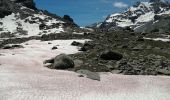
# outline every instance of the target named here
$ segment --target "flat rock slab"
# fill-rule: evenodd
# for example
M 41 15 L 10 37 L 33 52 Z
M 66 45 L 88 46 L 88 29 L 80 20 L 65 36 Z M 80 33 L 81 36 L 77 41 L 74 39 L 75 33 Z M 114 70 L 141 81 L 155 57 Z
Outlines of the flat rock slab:
M 81 75 L 83 75 L 88 78 L 94 80 L 100 81 L 100 77 L 98 73 L 89 71 L 90 70 L 86 70 L 80 69 L 82 70 L 75 71 Z

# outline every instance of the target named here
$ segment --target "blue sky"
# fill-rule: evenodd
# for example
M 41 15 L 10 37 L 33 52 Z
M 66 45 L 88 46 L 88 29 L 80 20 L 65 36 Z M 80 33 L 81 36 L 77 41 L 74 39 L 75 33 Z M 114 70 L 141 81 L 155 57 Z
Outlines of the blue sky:
M 39 9 L 48 10 L 48 11 L 56 14 L 60 16 L 62 16 L 66 14 L 71 16 L 74 20 L 79 26 L 84 26 L 89 25 L 93 23 L 103 21 L 108 15 L 109 14 L 122 11 L 126 9 L 129 6 L 133 4 L 138 1 L 148 1 L 146 0 L 35 0 L 36 4 L 36 5 Z

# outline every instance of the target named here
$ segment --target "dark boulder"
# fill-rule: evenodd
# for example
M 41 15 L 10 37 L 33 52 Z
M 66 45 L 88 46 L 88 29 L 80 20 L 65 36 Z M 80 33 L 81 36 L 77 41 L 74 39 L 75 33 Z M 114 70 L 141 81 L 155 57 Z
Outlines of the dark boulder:
M 63 69 L 74 68 L 74 62 L 71 57 L 68 56 L 64 54 L 61 54 L 59 55 L 54 58 L 54 62 L 52 66 L 54 69 Z
M 74 46 L 81 46 L 82 44 L 82 43 L 74 41 L 73 41 L 71 45 Z
M 123 57 L 123 55 L 119 53 L 109 50 L 105 50 L 107 51 L 102 52 L 100 56 L 101 59 L 106 60 L 121 60 Z

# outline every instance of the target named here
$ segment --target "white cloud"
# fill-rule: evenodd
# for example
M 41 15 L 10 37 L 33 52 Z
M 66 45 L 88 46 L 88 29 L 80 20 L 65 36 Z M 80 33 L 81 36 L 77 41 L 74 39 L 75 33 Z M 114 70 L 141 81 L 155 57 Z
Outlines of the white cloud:
M 113 5 L 114 7 L 121 8 L 127 8 L 128 6 L 129 5 L 123 2 L 114 2 Z

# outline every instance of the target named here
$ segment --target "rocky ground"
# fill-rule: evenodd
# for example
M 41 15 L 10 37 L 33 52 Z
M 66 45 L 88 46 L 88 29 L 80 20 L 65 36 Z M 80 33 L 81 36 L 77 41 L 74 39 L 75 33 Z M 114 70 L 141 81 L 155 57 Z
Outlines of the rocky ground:
M 166 75 L 170 75 L 170 55 L 169 51 L 170 49 L 170 45 L 168 41 L 163 41 L 163 37 L 165 40 L 165 36 L 168 36 L 168 34 L 164 35 L 156 33 L 138 33 L 127 31 L 114 31 L 110 32 L 96 32 L 88 35 L 91 35 L 89 36 L 93 41 L 86 43 L 81 48 L 85 48 L 83 53 L 79 53 L 71 56 L 75 59 L 81 60 L 83 63 L 83 65 L 79 67 L 75 68 L 75 70 L 80 69 L 86 69 L 97 72 L 109 72 L 125 74 L 132 75 L 156 75 L 161 74 Z M 161 40 L 159 41 L 151 40 L 152 38 L 156 38 L 158 37 L 162 37 L 162 42 Z M 145 39 L 145 37 L 149 37 L 151 36 L 153 37 L 149 39 Z
M 67 33 L 55 34 L 51 34 L 34 37 L 24 38 L 18 38 L 8 39 L 1 41 L 0 47 L 5 49 L 5 48 L 9 49 L 10 48 L 7 44 L 16 43 L 20 43 L 34 39 L 44 41 L 54 40 L 77 39 L 90 39 L 91 41 L 86 42 L 83 44 L 76 41 L 74 41 L 71 45 L 75 46 L 79 46 L 79 51 L 83 51 L 82 52 L 75 54 L 69 55 L 74 62 L 74 66 L 68 69 L 74 71 L 83 70 L 81 69 L 86 70 L 94 72 L 110 72 L 119 74 L 132 75 L 170 75 L 170 56 L 169 49 L 170 51 L 169 37 L 169 33 L 164 34 L 158 33 L 137 33 L 132 31 L 126 30 L 119 30 L 121 31 L 102 32 L 98 31 L 90 32 L 84 32 L 84 34 L 73 34 Z M 57 47 L 52 48 L 57 50 Z
M 137 100 L 135 99 L 144 100 L 169 100 L 170 98 L 169 80 L 170 70 L 170 34 L 168 30 L 164 32 L 157 29 L 148 33 L 138 33 L 133 31 L 130 27 L 122 28 L 118 28 L 118 30 L 99 29 L 79 28 L 74 22 L 72 18 L 67 15 L 60 17 L 47 11 L 38 10 L 35 6 L 34 0 L 0 0 L 1 7 L 0 8 L 0 55 L 0 100 L 114 100 Z M 169 18 L 162 18 L 167 20 L 161 21 L 166 23 Z M 168 27 L 168 23 L 163 25 Z
M 119 73 L 127 75 L 170 75 L 170 55 L 169 51 L 170 47 L 169 41 L 163 41 L 165 40 L 169 40 L 169 35 L 168 33 L 164 34 L 156 33 L 136 33 L 131 31 L 125 30 L 121 31 L 103 32 L 96 31 L 89 34 L 84 34 L 84 38 L 87 38 L 93 40 L 82 44 L 75 41 L 71 44 L 74 46 L 80 46 L 79 50 L 84 52 L 81 52 L 76 54 L 70 55 L 73 59 L 74 60 L 76 65 L 73 69 L 75 71 L 82 69 L 89 70 L 95 72 L 106 72 Z M 158 38 L 159 42 L 153 39 L 157 39 Z

